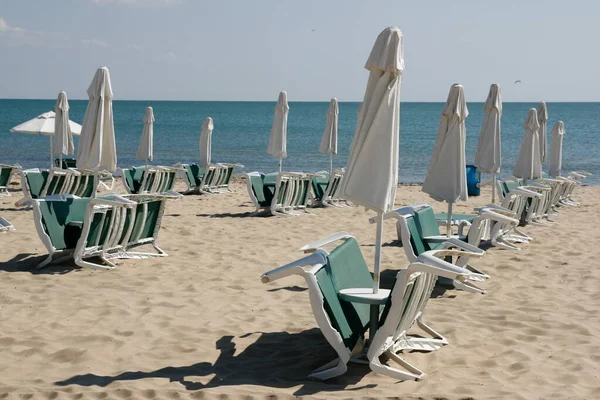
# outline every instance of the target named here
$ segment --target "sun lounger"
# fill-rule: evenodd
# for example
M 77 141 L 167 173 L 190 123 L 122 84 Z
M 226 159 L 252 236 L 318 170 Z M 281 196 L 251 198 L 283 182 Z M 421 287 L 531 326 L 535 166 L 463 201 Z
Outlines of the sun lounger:
M 0 164 L 0 196 L 11 196 L 7 188 L 10 183 L 13 174 L 18 171 L 19 167 L 15 165 Z
M 220 164 L 210 164 L 206 169 L 196 164 L 179 164 L 185 171 L 185 180 L 188 186 L 186 193 L 209 193 L 213 194 L 217 193 L 232 192 L 229 186 L 235 170 L 235 168 L 243 168 L 244 166 L 239 164 L 218 163 Z
M 140 167 L 133 167 L 126 169 L 121 169 L 122 182 L 129 194 L 165 194 L 174 197 L 180 197 L 180 194 L 174 191 L 175 180 L 178 172 L 183 171 L 183 169 L 175 167 L 153 166 L 142 166 Z
M 14 226 L 6 219 L 5 218 L 0 216 L 0 233 L 6 232 L 14 230 Z
M 333 176 L 330 176 L 329 172 L 325 171 L 316 172 L 319 176 L 312 177 L 312 187 L 314 195 L 314 200 L 313 204 L 316 206 L 322 206 L 326 207 L 331 206 L 340 206 L 344 207 L 350 205 L 346 200 L 339 197 L 339 192 L 338 190 L 344 173 L 344 169 L 338 169 L 334 171 Z
M 156 243 L 166 198 L 161 196 L 131 195 L 122 196 L 112 195 L 95 198 L 81 198 L 71 195 L 59 195 L 33 201 L 34 220 L 39 237 L 48 250 L 49 255 L 37 268 L 41 268 L 52 262 L 57 262 L 73 258 L 77 266 L 101 269 L 110 269 L 116 267 L 110 260 L 116 258 L 143 258 L 167 255 Z M 137 252 L 131 249 L 146 244 L 152 245 L 157 253 Z M 94 263 L 88 259 L 98 256 L 105 264 Z M 54 260 L 54 254 L 59 254 L 62 256 Z
M 358 302 L 352 294 L 361 289 L 367 292 L 372 290 L 373 281 L 357 241 L 347 233 L 341 232 L 306 246 L 302 249 L 311 254 L 301 259 L 261 275 L 262 282 L 267 283 L 292 275 L 298 275 L 304 278 L 308 287 L 310 302 L 317 324 L 328 342 L 337 353 L 337 358 L 314 371 L 309 377 L 325 380 L 346 373 L 348 361 L 357 360 L 365 345 L 365 333 L 370 323 L 369 305 Z M 455 279 L 465 279 L 471 272 L 444 262 L 435 256 L 446 256 L 445 252 L 425 252 L 413 263 L 398 273 L 391 294 L 384 289 L 380 289 L 379 328 L 367 353 L 368 360 L 372 370 L 400 380 L 422 379 L 425 374 L 399 357 L 397 353 L 403 350 L 433 351 L 448 343 L 446 339 L 425 324 L 422 318 L 423 310 L 430 296 L 437 275 Z M 408 331 L 415 323 L 432 338 L 409 335 Z M 381 359 L 384 355 L 399 364 L 405 371 L 385 365 Z M 339 241 L 343 241 L 329 253 L 323 248 Z
M 21 171 L 21 185 L 24 197 L 15 204 L 19 207 L 31 205 L 32 200 L 60 194 L 72 194 L 81 197 L 95 197 L 100 178 L 104 174 L 92 171 L 82 171 L 74 169 L 67 169 L 53 168 L 49 171 L 36 169 L 30 169 Z
M 310 187 L 312 178 L 321 175 L 292 172 L 282 172 L 270 174 L 262 174 L 258 172 L 251 172 L 246 174 L 247 178 L 247 186 L 249 195 L 256 208 L 256 213 L 266 211 L 273 215 L 298 215 L 300 211 L 305 211 L 310 197 Z

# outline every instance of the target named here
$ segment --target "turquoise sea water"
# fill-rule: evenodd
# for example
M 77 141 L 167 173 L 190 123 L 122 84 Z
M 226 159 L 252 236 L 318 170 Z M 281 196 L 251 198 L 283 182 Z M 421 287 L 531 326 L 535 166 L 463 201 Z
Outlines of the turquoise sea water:
M 210 102 L 170 101 L 114 101 L 113 106 L 119 166 L 124 167 L 142 164 L 134 158 L 142 128 L 142 120 L 147 106 L 153 107 L 156 120 L 154 134 L 154 165 L 171 165 L 177 162 L 197 162 L 199 157 L 198 143 L 202 122 L 208 115 L 214 119 L 215 127 L 212 139 L 212 156 L 214 162 L 237 162 L 245 165 L 245 171 L 273 172 L 277 167 L 277 161 L 265 153 L 273 117 L 274 102 Z M 566 130 L 563 147 L 563 171 L 586 170 L 594 174 L 586 183 L 600 185 L 600 103 L 549 103 L 548 142 L 552 125 L 560 118 L 565 122 Z M 49 142 L 47 137 L 12 133 L 9 128 L 54 108 L 55 100 L 6 100 L 0 100 L 0 163 L 10 164 L 17 163 L 26 168 L 36 167 L 47 168 L 49 164 Z M 423 181 L 428 166 L 443 103 L 401 103 L 400 161 L 400 181 L 404 183 L 419 183 Z M 284 160 L 284 171 L 315 171 L 328 169 L 329 157 L 317 153 L 325 121 L 328 102 L 291 102 L 288 123 L 288 158 Z M 502 150 L 503 162 L 502 175 L 510 175 L 523 133 L 522 125 L 528 109 L 537 105 L 533 103 L 504 103 L 502 122 Z M 354 128 L 358 103 L 340 103 L 338 156 L 334 160 L 334 166 L 345 166 Z M 483 103 L 468 103 L 470 115 L 467 119 L 467 162 L 473 162 L 483 114 Z M 87 101 L 72 100 L 70 114 L 72 120 L 82 123 Z

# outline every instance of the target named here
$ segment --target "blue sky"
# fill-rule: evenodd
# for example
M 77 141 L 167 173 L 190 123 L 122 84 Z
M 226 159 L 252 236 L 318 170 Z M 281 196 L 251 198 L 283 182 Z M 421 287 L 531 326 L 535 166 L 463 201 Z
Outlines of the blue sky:
M 361 101 L 367 76 L 363 67 L 377 34 L 388 25 L 398 26 L 404 33 L 406 71 L 403 78 L 402 101 L 444 101 L 451 83 L 463 83 L 468 101 L 484 101 L 491 83 L 500 83 L 505 101 L 600 101 L 599 56 L 597 41 L 600 36 L 600 2 L 589 0 L 453 1 L 253 0 L 0 0 L 0 98 L 55 98 L 60 90 L 66 90 L 71 98 L 84 98 L 97 66 L 106 65 L 110 68 L 115 99 L 184 100 L 276 100 L 279 90 L 288 90 L 289 101 L 308 100 L 326 101 L 334 95 L 342 101 Z

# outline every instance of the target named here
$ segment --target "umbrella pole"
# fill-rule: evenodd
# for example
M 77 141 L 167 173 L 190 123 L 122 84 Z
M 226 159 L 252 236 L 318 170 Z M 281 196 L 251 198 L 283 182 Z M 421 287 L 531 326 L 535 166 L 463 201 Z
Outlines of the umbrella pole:
M 496 185 L 497 185 L 496 174 L 494 174 L 496 173 L 492 174 L 492 203 L 495 203 Z
M 383 224 L 383 212 L 379 211 L 377 215 L 376 241 L 375 246 L 374 272 L 373 287 L 373 293 L 377 294 L 379 290 L 381 255 L 382 246 Z M 369 339 L 373 340 L 378 327 L 379 308 L 379 304 L 371 304 L 370 309 L 370 322 Z
M 279 172 L 282 172 L 282 159 L 279 159 Z
M 61 168 L 62 170 L 63 166 L 62 157 L 62 153 L 60 153 L 59 156 L 59 168 Z
M 333 174 L 333 156 L 334 155 L 330 154 L 330 178 Z
M 53 137 L 51 136 L 49 136 L 50 140 L 50 169 L 54 168 L 53 167 Z
M 448 203 L 447 222 L 447 236 L 450 237 L 452 233 L 451 227 L 452 223 L 452 209 L 453 203 L 451 202 L 449 203 Z

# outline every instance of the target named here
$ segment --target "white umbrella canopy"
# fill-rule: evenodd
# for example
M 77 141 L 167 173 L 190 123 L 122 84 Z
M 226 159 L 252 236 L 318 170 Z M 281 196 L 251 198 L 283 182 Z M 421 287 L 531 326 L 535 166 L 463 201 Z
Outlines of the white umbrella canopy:
M 69 122 L 69 106 L 66 92 L 62 91 L 59 94 L 55 107 L 55 128 L 53 152 L 55 154 L 59 154 L 62 162 L 62 155 L 72 154 L 74 150 L 73 138 Z
M 97 71 L 90 86 L 87 91 L 89 99 L 84 118 L 77 154 L 77 167 L 81 169 L 115 171 L 117 167 L 117 160 L 112 107 L 112 100 L 113 94 L 111 86 L 109 69 L 105 67 L 100 67 Z
M 403 34 L 397 27 L 389 27 L 380 33 L 366 63 L 365 68 L 370 71 L 364 98 L 359 110 L 357 121 L 347 165 L 340 189 L 343 197 L 378 213 L 374 271 L 374 294 L 379 288 L 380 263 L 383 222 L 383 213 L 393 210 L 398 180 L 400 112 L 400 91 L 402 76 L 404 69 L 403 48 Z
M 330 156 L 330 175 L 333 175 L 333 155 L 337 155 L 338 129 L 339 108 L 337 98 L 333 97 L 330 101 L 326 119 L 326 123 L 319 149 L 319 152 Z
M 56 114 L 53 110 L 40 115 L 35 118 L 18 125 L 10 129 L 11 132 L 30 134 L 40 134 L 48 136 L 54 136 L 55 130 L 55 120 Z M 82 126 L 75 122 L 68 120 L 69 127 L 73 135 L 79 135 L 81 131 Z
M 475 159 L 475 164 L 481 172 L 488 173 L 493 175 L 492 192 L 492 202 L 495 202 L 496 178 L 496 174 L 499 173 L 501 165 L 501 127 L 502 103 L 499 84 L 492 84 L 484 106 L 484 118 L 478 142 Z
M 541 101 L 538 105 L 537 112 L 537 116 L 540 127 L 539 130 L 539 136 L 540 158 L 542 163 L 547 161 L 547 125 L 548 115 L 547 106 L 545 101 Z
M 204 122 L 202 126 L 202 130 L 200 138 L 200 166 L 206 169 L 211 162 L 211 142 L 212 134 L 214 127 L 214 123 L 212 117 L 207 117 Z
M 152 107 L 147 107 L 143 121 L 144 125 L 141 139 L 137 150 L 136 157 L 139 160 L 144 161 L 147 163 L 153 160 L 153 124 L 155 120 Z
M 287 157 L 286 143 L 287 141 L 287 122 L 289 111 L 289 107 L 287 99 L 287 93 L 283 90 L 279 95 L 277 104 L 276 104 L 273 124 L 268 145 L 267 153 L 279 160 L 279 170 L 281 173 L 282 167 L 282 159 Z
M 52 138 L 55 134 L 56 122 L 55 123 L 56 114 L 53 110 L 40 115 L 35 118 L 20 124 L 10 129 L 10 132 L 29 134 L 40 134 L 49 136 L 50 140 L 50 154 L 51 168 L 53 165 L 53 154 L 54 148 Z M 72 134 L 75 135 L 79 135 L 81 131 L 82 126 L 72 121 L 68 120 L 68 124 Z
M 452 204 L 460 200 L 464 201 L 468 199 L 466 180 L 466 159 L 465 155 L 466 137 L 466 128 L 465 123 L 468 113 L 463 85 L 454 84 L 451 88 L 440 120 L 432 155 L 422 190 L 438 201 L 446 201 L 448 205 L 448 236 L 450 232 L 452 208 Z
M 524 124 L 524 135 L 521 143 L 518 157 L 513 170 L 513 175 L 524 180 L 537 179 L 541 177 L 542 172 L 539 139 L 539 129 L 540 127 L 536 108 L 531 108 L 528 112 L 526 120 Z
M 554 178 L 555 177 L 561 176 L 562 160 L 562 151 L 563 139 L 565 131 L 564 122 L 559 119 L 552 129 L 551 134 L 551 145 L 549 159 L 549 175 Z

